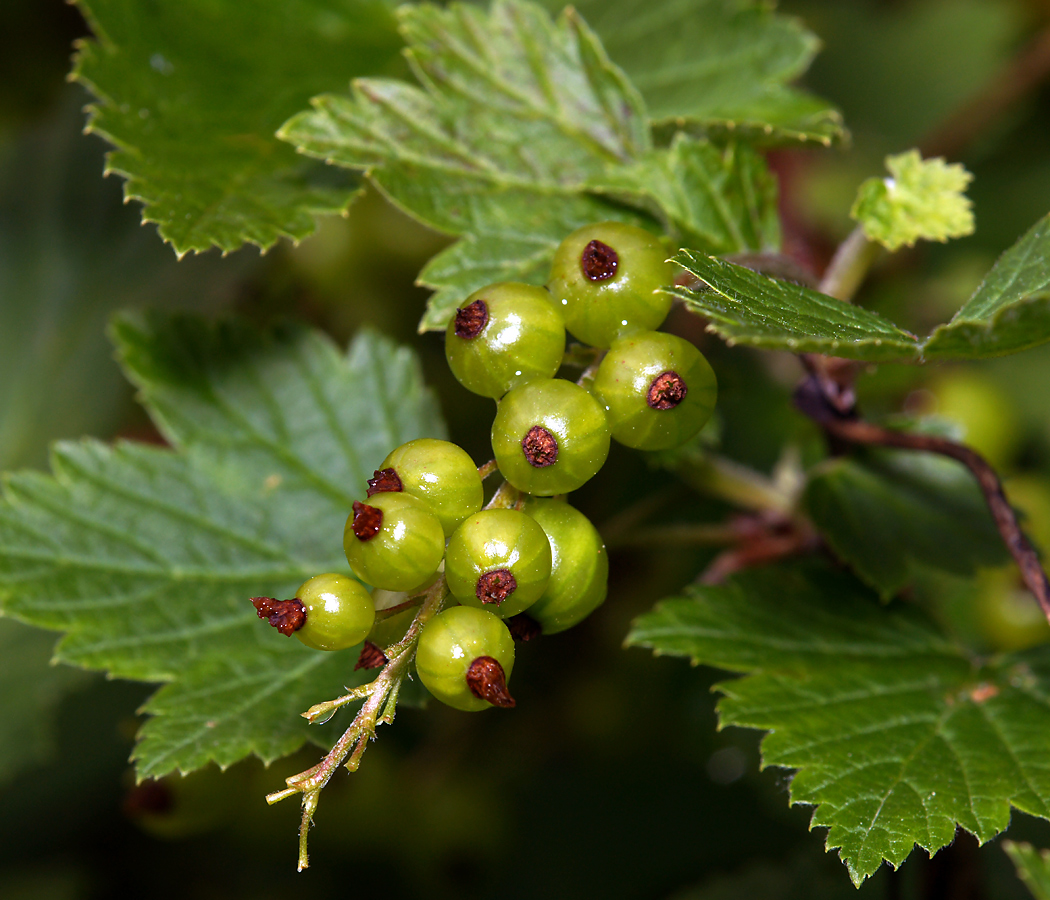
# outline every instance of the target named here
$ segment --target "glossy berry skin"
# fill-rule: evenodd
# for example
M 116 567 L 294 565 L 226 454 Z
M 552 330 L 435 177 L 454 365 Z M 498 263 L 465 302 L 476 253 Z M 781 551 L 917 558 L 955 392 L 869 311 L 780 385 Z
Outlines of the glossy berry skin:
M 504 282 L 491 285 L 470 295 L 451 320 L 446 331 L 446 357 L 451 370 L 459 382 L 471 392 L 497 399 L 510 389 L 533 379 L 553 377 L 561 365 L 565 347 L 565 330 L 560 313 L 551 305 L 549 293 L 543 288 L 521 283 Z
M 560 632 L 582 621 L 605 600 L 607 593 L 609 562 L 605 546 L 597 530 L 583 514 L 565 502 L 558 500 L 531 498 L 525 505 L 524 512 L 536 520 L 548 537 L 552 552 L 552 574 L 546 590 L 539 600 L 528 609 L 527 615 L 539 624 L 544 635 Z
M 499 617 L 488 611 L 466 606 L 456 606 L 441 612 L 423 627 L 416 650 L 416 668 L 422 682 L 433 696 L 450 706 L 465 711 L 477 711 L 488 708 L 493 704 L 474 695 L 467 685 L 466 676 L 471 663 L 479 657 L 491 657 L 498 661 L 509 681 L 514 661 L 514 642 L 507 627 Z
M 670 449 L 684 444 L 706 424 L 714 409 L 717 393 L 716 375 L 705 357 L 691 343 L 673 335 L 656 332 L 642 332 L 616 340 L 600 364 L 592 389 L 605 406 L 613 438 L 626 446 L 646 450 Z
M 509 392 L 499 403 L 491 434 L 492 447 L 501 473 L 518 490 L 543 496 L 565 493 L 577 489 L 597 473 L 607 459 L 610 443 L 610 432 L 603 407 L 594 396 L 574 383 L 559 378 L 531 382 Z
M 325 651 L 341 650 L 361 643 L 372 628 L 375 620 L 375 609 L 371 594 L 360 582 L 340 574 L 329 573 L 311 577 L 296 591 L 296 597 L 305 607 L 305 623 L 293 634 L 306 646 Z
M 481 509 L 484 500 L 482 480 L 472 459 L 462 448 L 448 441 L 424 438 L 407 442 L 394 450 L 385 458 L 376 474 L 393 469 L 404 493 L 423 501 L 438 518 L 446 535 L 450 535 L 464 519 Z M 370 486 L 369 497 L 378 496 Z
M 344 528 L 344 549 L 351 569 L 358 578 L 375 587 L 395 591 L 411 591 L 422 585 L 435 574 L 444 554 L 444 533 L 439 520 L 422 501 L 405 493 L 385 492 L 372 495 L 366 504 L 357 503 Z M 362 538 L 357 533 L 370 510 L 379 510 L 381 523 L 373 535 Z
M 449 589 L 460 603 L 489 610 L 501 618 L 507 618 L 528 609 L 544 592 L 551 574 L 552 560 L 551 548 L 545 533 L 535 520 L 521 511 L 508 509 L 492 509 L 482 511 L 467 519 L 450 538 L 446 554 L 445 575 Z
M 548 288 L 555 306 L 562 311 L 567 330 L 581 341 L 596 347 L 607 348 L 617 338 L 634 331 L 655 329 L 664 321 L 673 302 L 673 297 L 659 290 L 674 283 L 675 269 L 666 260 L 669 254 L 656 237 L 643 229 L 619 222 L 603 222 L 579 229 L 568 236 L 558 248 L 553 259 Z

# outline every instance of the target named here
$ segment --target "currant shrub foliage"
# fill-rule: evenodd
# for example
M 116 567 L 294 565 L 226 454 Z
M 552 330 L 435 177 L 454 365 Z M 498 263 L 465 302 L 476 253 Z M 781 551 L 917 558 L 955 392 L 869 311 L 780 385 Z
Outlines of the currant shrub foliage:
M 762 151 L 777 145 L 832 144 L 846 136 L 837 110 L 789 85 L 813 57 L 817 40 L 800 25 L 762 5 L 685 0 L 584 2 L 565 12 L 521 0 L 443 6 L 356 0 L 291 0 L 254 9 L 248 38 L 237 5 L 203 0 L 162 6 L 79 0 L 97 38 L 79 48 L 74 74 L 96 95 L 89 126 L 114 145 L 107 163 L 178 253 L 302 238 L 315 228 L 315 214 L 343 211 L 365 178 L 408 215 L 454 239 L 418 276 L 433 292 L 419 328 L 441 330 L 469 294 L 492 282 L 544 283 L 561 239 L 590 222 L 623 221 L 665 236 L 679 275 L 675 296 L 727 343 L 873 362 L 978 359 L 1024 350 L 1050 338 L 1050 217 L 1041 220 L 1000 258 L 962 309 L 924 338 L 876 313 L 735 263 L 781 247 L 776 184 Z M 359 335 L 344 356 L 321 334 L 289 325 L 268 332 L 181 318 L 124 316 L 111 329 L 121 362 L 168 447 L 82 442 L 55 446 L 51 474 L 10 474 L 0 504 L 0 600 L 5 615 L 62 632 L 58 661 L 162 685 L 148 703 L 134 758 L 141 777 L 285 755 L 309 740 L 330 747 L 336 733 L 303 720 L 302 711 L 368 679 L 338 654 L 319 653 L 261 630 L 246 597 L 289 594 L 308 577 L 344 567 L 339 536 L 358 489 L 393 448 L 415 438 L 444 438 L 444 427 L 412 353 L 371 332 Z M 767 731 L 762 764 L 795 770 L 790 801 L 810 805 L 858 885 L 883 862 L 899 866 L 916 843 L 934 853 L 964 827 L 984 842 L 1007 827 L 1011 807 L 1050 818 L 1050 655 L 1044 646 L 1015 654 L 978 656 L 896 595 L 928 569 L 966 573 L 1004 559 L 996 532 L 974 489 L 959 472 L 874 456 L 818 463 L 792 500 L 848 570 L 815 563 L 743 573 L 716 587 L 689 587 L 637 621 L 628 641 L 744 676 L 719 685 L 721 723 Z M 963 172 L 913 180 L 904 191 L 879 181 L 866 187 L 855 214 L 891 244 L 964 232 Z

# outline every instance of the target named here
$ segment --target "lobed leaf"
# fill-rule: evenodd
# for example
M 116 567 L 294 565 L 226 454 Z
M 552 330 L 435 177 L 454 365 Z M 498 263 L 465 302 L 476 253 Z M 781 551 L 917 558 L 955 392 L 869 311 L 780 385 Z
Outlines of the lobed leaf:
M 1050 214 L 1040 220 L 1015 244 L 1003 254 L 970 299 L 949 322 L 933 331 L 923 347 L 926 359 L 971 359 L 992 357 L 1022 351 L 1046 342 L 1050 337 Z
M 367 173 L 390 199 L 424 224 L 464 238 L 431 261 L 420 276 L 421 283 L 436 290 L 420 328 L 442 328 L 466 295 L 499 279 L 543 283 L 554 251 L 566 234 L 586 224 L 610 219 L 652 225 L 654 215 L 709 246 L 758 249 L 777 239 L 772 211 L 773 184 L 761 156 L 736 146 L 720 151 L 705 141 L 678 139 L 672 149 L 653 150 L 642 97 L 609 58 L 593 33 L 571 9 L 554 22 L 539 7 L 519 0 L 497 0 L 488 11 L 467 4 L 406 6 L 400 14 L 410 62 L 421 86 L 391 80 L 365 79 L 356 82 L 351 96 L 327 95 L 313 99 L 313 109 L 293 117 L 279 133 L 306 154 Z
M 684 596 L 667 600 L 636 621 L 628 642 L 745 675 L 718 685 L 720 724 L 767 730 L 762 743 L 763 765 L 794 769 L 790 803 L 814 806 L 811 825 L 828 828 L 827 849 L 837 848 L 857 886 L 886 861 L 896 868 L 917 844 L 932 853 L 951 842 L 959 825 L 986 842 L 1008 826 L 1011 806 L 1044 818 L 1050 817 L 1050 770 L 1044 749 L 1050 726 L 1050 647 L 982 661 L 943 637 L 914 608 L 884 607 L 852 577 L 815 566 L 745 571 L 722 586 L 693 586 Z
M 679 133 L 668 149 L 650 151 L 633 164 L 607 173 L 600 191 L 645 209 L 656 218 L 664 220 L 666 228 L 683 242 L 712 254 L 728 254 L 745 251 L 771 251 L 780 248 L 780 235 L 776 183 L 760 154 L 744 142 L 732 141 L 721 147 Z
M 624 70 L 641 92 L 655 121 L 695 126 L 759 139 L 768 143 L 815 142 L 827 145 L 846 137 L 841 117 L 836 108 L 789 85 L 805 71 L 819 47 L 819 40 L 796 19 L 775 13 L 768 4 L 714 0 L 665 0 L 656 3 L 637 0 L 582 0 L 575 5 L 601 37 L 612 59 Z M 553 10 L 563 5 L 555 0 L 545 0 L 545 5 Z
M 960 463 L 927 453 L 895 451 L 867 454 L 863 459 L 837 458 L 826 461 L 810 474 L 802 499 L 805 510 L 834 552 L 885 599 L 889 599 L 910 581 L 917 565 L 931 566 L 962 575 L 972 575 L 979 567 L 1001 565 L 1010 559 L 973 477 Z
M 400 442 L 420 436 L 442 436 L 443 429 L 413 356 L 372 334 L 360 335 L 344 358 L 319 334 L 288 326 L 266 335 L 234 322 L 211 327 L 193 318 L 123 317 L 113 330 L 123 363 L 172 449 L 141 445 L 59 444 L 52 455 L 53 476 L 29 472 L 7 476 L 0 511 L 0 598 L 5 614 L 66 633 L 55 653 L 60 661 L 136 680 L 167 682 L 143 708 L 154 716 L 144 725 L 135 756 L 142 777 L 194 769 L 211 760 L 224 767 L 253 752 L 268 761 L 293 751 L 307 739 L 324 739 L 297 715 L 314 703 L 342 693 L 343 684 L 358 683 L 353 653 L 318 653 L 265 627 L 247 600 L 253 595 L 291 596 L 303 579 L 323 571 L 346 571 L 340 539 L 347 510 L 382 457 Z
M 963 193 L 973 177 L 961 164 L 947 164 L 940 158 L 922 160 L 917 149 L 885 158 L 891 177 L 869 179 L 862 183 L 850 215 L 860 223 L 867 237 L 893 251 L 903 246 L 913 246 L 917 240 L 934 240 L 943 242 L 950 238 L 964 236 L 973 233 L 974 225 L 971 203 Z
M 352 77 L 391 69 L 400 46 L 389 2 L 382 0 L 293 0 L 253 5 L 249 17 L 240 6 L 219 0 L 188 0 L 176 3 L 130 3 L 123 0 L 77 0 L 97 39 L 79 45 L 73 75 L 96 95 L 88 128 L 114 144 L 106 169 L 126 177 L 125 195 L 144 203 L 143 220 L 158 223 L 160 234 L 181 254 L 217 246 L 230 252 L 248 241 L 266 249 L 282 236 L 301 239 L 314 231 L 314 216 L 344 210 L 358 189 L 354 180 L 300 157 L 273 136 L 278 127 L 317 93 L 343 88 Z
M 874 362 L 915 358 L 919 346 L 916 338 L 875 313 L 825 295 L 801 285 L 771 278 L 747 268 L 689 250 L 681 250 L 672 260 L 703 283 L 700 290 L 675 289 L 673 293 L 685 302 L 687 308 L 709 320 L 709 328 L 728 342 L 801 353 L 809 352 Z

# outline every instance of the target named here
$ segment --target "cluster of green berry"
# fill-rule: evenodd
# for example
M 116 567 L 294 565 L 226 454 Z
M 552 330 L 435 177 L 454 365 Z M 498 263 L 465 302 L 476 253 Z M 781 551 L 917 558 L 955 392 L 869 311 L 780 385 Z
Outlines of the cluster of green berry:
M 671 296 L 661 291 L 674 277 L 661 243 L 645 230 L 609 221 L 575 231 L 558 247 L 547 288 L 515 283 L 497 283 L 472 294 L 456 312 L 446 332 L 446 357 L 456 378 L 471 391 L 498 400 L 491 438 L 496 465 L 512 491 L 501 490 L 485 508 L 481 474 L 467 453 L 450 442 L 422 438 L 397 447 L 373 474 L 364 502 L 355 502 L 344 531 L 344 549 L 353 574 L 376 589 L 372 594 L 358 581 L 332 573 L 308 579 L 292 601 L 252 598 L 259 614 L 281 631 L 321 650 L 341 649 L 366 641 L 358 666 L 380 666 L 410 630 L 416 611 L 411 599 L 424 593 L 442 576 L 458 604 L 434 615 L 419 632 L 415 665 L 421 681 L 435 697 L 461 710 L 515 705 L 506 687 L 514 660 L 514 638 L 561 631 L 581 621 L 603 602 L 607 591 L 608 559 L 598 532 L 585 516 L 557 497 L 579 488 L 603 467 L 612 438 L 635 449 L 666 449 L 684 444 L 702 428 L 712 413 L 716 392 L 715 373 L 693 344 L 656 330 L 669 312 Z M 566 332 L 596 349 L 594 371 L 578 383 L 555 377 L 565 358 Z

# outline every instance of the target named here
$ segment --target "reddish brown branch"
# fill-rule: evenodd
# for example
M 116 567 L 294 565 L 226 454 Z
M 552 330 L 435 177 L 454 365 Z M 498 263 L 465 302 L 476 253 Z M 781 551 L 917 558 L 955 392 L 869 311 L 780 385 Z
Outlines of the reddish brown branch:
M 939 436 L 886 429 L 855 417 L 840 415 L 825 397 L 818 381 L 812 377 L 802 382 L 796 392 L 795 401 L 799 409 L 819 423 L 833 439 L 851 444 L 889 447 L 935 453 L 957 460 L 967 467 L 977 481 L 1004 542 L 1019 568 L 1026 585 L 1038 601 L 1046 617 L 1050 620 L 1050 583 L 1035 550 L 1020 528 L 1016 514 L 1007 500 L 1000 479 L 990 464 L 979 454 L 970 448 Z

